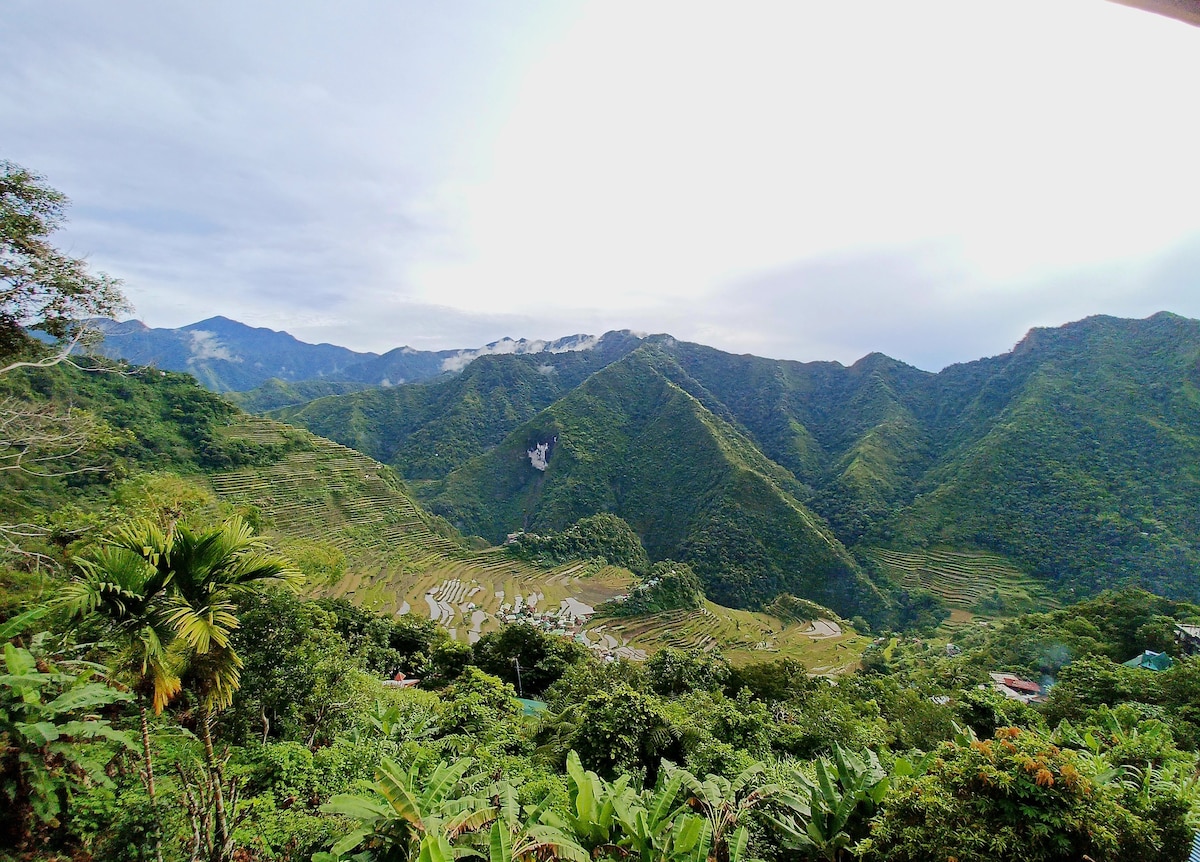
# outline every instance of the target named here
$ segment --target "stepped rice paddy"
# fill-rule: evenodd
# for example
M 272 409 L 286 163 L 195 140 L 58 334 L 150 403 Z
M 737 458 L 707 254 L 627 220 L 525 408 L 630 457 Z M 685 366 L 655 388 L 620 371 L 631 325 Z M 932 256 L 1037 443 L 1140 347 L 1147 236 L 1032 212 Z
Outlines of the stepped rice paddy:
M 785 658 L 801 661 L 812 673 L 831 675 L 854 669 L 868 641 L 843 623 L 827 620 L 785 622 L 769 614 L 729 609 L 711 602 L 705 602 L 701 608 L 690 611 L 680 610 L 638 617 L 594 620 L 590 630 L 593 635 L 609 635 L 649 652 L 664 648 L 718 650 L 735 665 Z
M 225 430 L 232 439 L 270 445 L 290 444 L 281 458 L 272 464 L 229 471 L 210 477 L 215 492 L 231 504 L 254 507 L 261 513 L 265 531 L 282 550 L 300 559 L 314 547 L 342 555 L 345 570 L 326 584 L 309 578 L 309 590 L 315 594 L 345 597 L 360 605 L 384 612 L 428 614 L 461 640 L 472 640 L 497 626 L 507 607 L 559 612 L 567 620 L 581 608 L 591 608 L 628 589 L 632 575 L 622 568 L 575 562 L 546 571 L 512 558 L 499 549 L 471 550 L 437 531 L 436 522 L 419 509 L 390 469 L 356 451 L 311 434 L 264 418 L 249 417 Z
M 575 562 L 544 570 L 509 556 L 500 547 L 473 551 L 439 530 L 437 521 L 421 510 L 392 471 L 362 453 L 299 429 L 260 417 L 247 417 L 224 431 L 231 439 L 280 447 L 282 454 L 274 463 L 213 474 L 212 489 L 229 503 L 258 509 L 265 532 L 281 550 L 302 561 L 316 549 L 341 561 L 325 582 L 310 575 L 308 590 L 315 595 L 342 597 L 377 611 L 398 614 L 415 613 L 435 620 L 457 639 L 469 642 L 506 622 L 537 617 L 553 630 L 575 634 L 606 654 L 639 659 L 663 647 L 719 649 L 735 664 L 784 657 L 800 660 L 815 673 L 838 673 L 855 666 L 866 641 L 831 621 L 784 622 L 768 614 L 735 611 L 709 602 L 700 610 L 615 620 L 599 618 L 580 624 L 596 606 L 629 589 L 633 576 L 626 569 L 589 562 Z
M 1001 556 L 984 552 L 962 551 L 941 548 L 903 552 L 884 549 L 871 549 L 870 555 L 880 563 L 894 580 L 908 588 L 923 588 L 940 596 L 953 611 L 967 611 L 973 614 L 988 616 L 1049 609 L 1056 605 L 1042 585 Z

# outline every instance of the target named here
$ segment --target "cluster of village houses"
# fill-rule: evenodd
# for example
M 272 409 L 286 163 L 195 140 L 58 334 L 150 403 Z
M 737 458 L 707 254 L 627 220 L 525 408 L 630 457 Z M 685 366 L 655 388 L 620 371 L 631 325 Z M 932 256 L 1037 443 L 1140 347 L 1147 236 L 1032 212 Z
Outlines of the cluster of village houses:
M 1048 687 L 1012 674 L 993 671 L 990 675 L 992 682 L 992 687 L 1007 698 L 1027 703 L 1036 703 L 1045 702 Z M 1123 663 L 1125 666 L 1158 672 L 1169 668 L 1176 662 L 1168 653 L 1145 650 L 1140 654 Z M 1188 624 L 1176 624 L 1175 638 L 1178 651 L 1185 656 L 1200 653 L 1200 626 Z M 954 645 L 948 645 L 948 650 Z

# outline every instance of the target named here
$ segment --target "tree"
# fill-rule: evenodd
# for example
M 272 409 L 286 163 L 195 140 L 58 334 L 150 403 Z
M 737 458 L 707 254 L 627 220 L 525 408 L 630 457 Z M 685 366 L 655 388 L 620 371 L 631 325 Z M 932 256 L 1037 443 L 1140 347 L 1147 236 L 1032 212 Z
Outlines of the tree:
M 942 745 L 925 774 L 900 777 L 889 791 L 881 811 L 872 824 L 870 837 L 857 847 L 865 859 L 884 859 L 894 862 L 954 858 L 964 862 L 1054 862 L 1076 860 L 1184 859 L 1188 847 L 1165 848 L 1159 834 L 1172 823 L 1143 820 L 1121 804 L 1121 781 L 1113 781 L 1109 761 L 1060 748 L 1036 733 L 1015 728 L 1001 728 L 992 740 Z
M 101 273 L 90 273 L 85 261 L 65 255 L 51 244 L 50 237 L 63 223 L 68 200 L 63 194 L 47 185 L 44 178 L 12 162 L 0 159 L 0 361 L 40 352 L 27 330 L 34 328 L 68 344 L 55 356 L 35 361 L 42 365 L 64 359 L 82 336 L 81 322 L 91 317 L 115 315 L 127 307 L 118 281 Z M 0 373 L 15 367 L 11 361 Z
M 647 679 L 652 689 L 662 696 L 676 696 L 698 690 L 703 691 L 723 688 L 730 675 L 729 664 L 719 652 L 707 652 L 698 648 L 683 650 L 672 648 L 665 648 L 655 653 L 645 664 Z
M 289 591 L 272 588 L 240 600 L 238 614 L 240 625 L 234 635 L 234 647 L 244 662 L 241 686 L 222 725 L 228 729 L 232 726 L 234 739 L 260 738 L 264 745 L 270 737 L 303 742 L 309 746 L 330 741 L 338 729 L 346 726 L 353 711 L 366 708 L 369 702 L 362 682 L 361 655 L 338 633 L 335 617 L 313 602 L 305 601 Z
M 559 679 L 570 665 L 588 658 L 588 650 L 573 641 L 548 635 L 526 622 L 506 626 L 498 631 L 484 635 L 473 647 L 473 662 L 481 669 L 517 687 L 519 692 L 532 696 L 538 696 Z
M 676 729 L 664 715 L 657 700 L 623 685 L 618 685 L 607 691 L 598 691 L 582 702 L 580 728 L 575 744 L 582 762 L 602 775 L 614 776 L 622 772 L 641 772 L 645 777 L 645 783 L 652 786 L 656 781 L 661 759 L 667 757 L 677 761 L 682 760 L 683 751 L 678 741 Z
M 217 833 L 218 859 L 229 853 L 231 840 L 222 793 L 223 774 L 212 745 L 211 726 L 214 713 L 229 706 L 240 683 L 241 660 L 230 643 L 230 634 L 238 625 L 235 602 L 239 596 L 271 583 L 295 583 L 300 577 L 285 559 L 267 553 L 263 544 L 253 536 L 252 529 L 237 516 L 220 527 L 198 533 L 182 525 L 169 534 L 151 526 L 140 533 L 128 530 L 123 536 L 125 548 L 139 553 L 169 579 L 171 589 L 166 596 L 165 615 L 188 654 L 186 679 L 197 696 L 200 707 L 199 728 L 213 788 Z
M 167 576 L 138 554 L 124 547 L 106 546 L 77 561 L 78 573 L 60 592 L 58 602 L 74 621 L 99 623 L 116 649 L 116 675 L 138 694 L 143 761 L 143 779 L 152 809 L 157 812 L 156 787 L 146 702 L 150 703 L 157 715 L 181 689 L 180 675 L 182 656 L 172 646 L 174 632 L 165 615 L 162 598 L 168 586 Z M 156 857 L 162 859 L 161 838 L 156 835 Z
M 67 198 L 46 184 L 43 178 L 11 162 L 0 159 L 0 376 L 21 367 L 45 367 L 63 362 L 87 335 L 86 318 L 115 315 L 128 307 L 117 281 L 103 274 L 89 274 L 85 261 L 64 255 L 50 243 L 50 237 L 63 222 Z M 8 396 L 0 398 L 0 471 L 20 471 L 40 476 L 69 474 L 100 469 L 83 457 L 93 448 L 111 440 L 111 431 L 106 424 L 87 412 Z M 36 524 L 0 524 L 0 537 L 8 551 L 36 559 L 40 563 L 52 563 L 50 558 L 23 550 L 25 540 L 45 534 Z M 28 333 L 35 329 L 60 342 L 53 352 Z
M 183 524 L 166 531 L 150 522 L 122 528 L 84 568 L 84 575 L 68 588 L 67 599 L 79 614 L 102 613 L 142 659 L 143 678 L 153 680 L 156 709 L 160 709 L 182 683 L 198 698 L 199 728 L 212 790 L 216 830 L 214 856 L 224 858 L 232 849 L 222 789 L 223 775 L 212 744 L 211 725 L 215 713 L 229 705 L 239 685 L 242 662 L 231 643 L 231 632 L 238 627 L 236 599 L 268 584 L 297 582 L 299 576 L 285 559 L 271 554 L 242 519 L 235 517 L 219 527 L 196 531 Z M 183 674 L 171 678 L 175 665 L 183 669 Z

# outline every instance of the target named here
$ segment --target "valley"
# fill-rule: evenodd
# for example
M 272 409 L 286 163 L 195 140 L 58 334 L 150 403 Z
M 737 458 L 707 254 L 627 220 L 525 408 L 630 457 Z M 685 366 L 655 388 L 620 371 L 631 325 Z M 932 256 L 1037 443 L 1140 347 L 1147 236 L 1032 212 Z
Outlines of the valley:
M 599 655 L 640 660 L 663 646 L 720 648 L 736 663 L 780 656 L 805 662 L 821 673 L 838 673 L 853 665 L 862 640 L 826 621 L 785 622 L 767 614 L 733 610 L 708 602 L 703 610 L 686 618 L 670 614 L 612 620 L 593 616 L 597 606 L 627 592 L 636 578 L 626 569 L 585 560 L 544 568 L 525 563 L 499 548 L 470 549 L 443 523 L 423 512 L 388 468 L 354 450 L 268 419 L 244 416 L 220 431 L 230 441 L 287 448 L 282 457 L 267 465 L 213 473 L 207 481 L 226 503 L 256 512 L 273 543 L 308 569 L 308 594 L 344 598 L 375 612 L 433 619 L 454 638 L 470 644 L 507 622 L 528 621 L 551 633 L 574 635 Z M 320 561 L 335 561 L 321 570 Z

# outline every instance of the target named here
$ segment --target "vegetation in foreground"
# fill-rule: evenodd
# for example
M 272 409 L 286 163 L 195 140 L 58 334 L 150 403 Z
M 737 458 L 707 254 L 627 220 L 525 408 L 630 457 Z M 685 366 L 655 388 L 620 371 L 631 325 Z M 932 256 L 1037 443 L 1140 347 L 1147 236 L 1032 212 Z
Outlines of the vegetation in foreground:
M 5 674 L 0 679 L 1 787 L 10 808 L 0 851 L 14 859 L 522 859 L 1082 859 L 1184 859 L 1198 820 L 1200 658 L 1184 658 L 1161 674 L 1114 663 L 1135 636 L 1160 637 L 1168 620 L 1200 620 L 1200 609 L 1135 592 L 1113 593 L 1055 614 L 1022 616 L 963 640 L 958 656 L 921 638 L 895 636 L 862 671 L 828 681 L 785 659 L 733 668 L 717 651 L 663 649 L 643 663 L 600 663 L 580 646 L 525 625 L 508 626 L 467 647 L 428 621 L 381 617 L 337 600 L 310 601 L 269 583 L 292 575 L 236 518 L 224 525 L 189 523 L 124 530 L 76 557 L 73 577 L 4 612 Z M 989 669 L 1028 674 L 1053 634 L 1071 654 L 1045 704 L 1036 707 L 1006 699 L 985 685 Z M 518 685 L 545 706 L 530 716 L 516 698 Z M 419 687 L 388 686 L 399 670 Z

